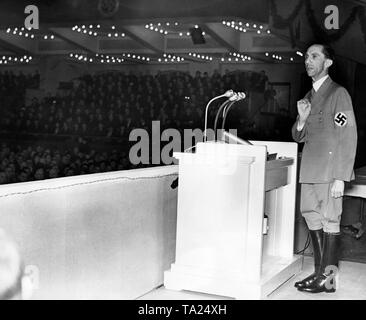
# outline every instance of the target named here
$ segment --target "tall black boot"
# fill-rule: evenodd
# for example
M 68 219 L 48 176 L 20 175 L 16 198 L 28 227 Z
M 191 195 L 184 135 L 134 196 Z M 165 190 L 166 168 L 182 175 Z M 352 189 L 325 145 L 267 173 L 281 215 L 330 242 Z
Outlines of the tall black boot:
M 306 292 L 314 293 L 327 292 L 335 292 L 336 288 L 335 277 L 338 273 L 339 259 L 338 255 L 340 242 L 340 233 L 324 233 L 324 241 L 323 254 L 321 264 L 321 274 L 313 281 L 311 285 L 303 288 L 298 288 L 298 290 Z
M 302 280 L 295 283 L 295 287 L 300 288 L 306 287 L 310 285 L 316 278 L 316 277 L 320 275 L 321 260 L 322 256 L 323 244 L 323 230 L 321 229 L 319 230 L 310 230 L 310 234 L 313 247 L 314 263 L 314 272 L 309 276 Z

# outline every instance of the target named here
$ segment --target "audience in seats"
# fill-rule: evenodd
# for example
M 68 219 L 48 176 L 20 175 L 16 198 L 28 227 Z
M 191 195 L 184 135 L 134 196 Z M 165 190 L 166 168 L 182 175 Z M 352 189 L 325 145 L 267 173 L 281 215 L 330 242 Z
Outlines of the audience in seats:
M 72 89 L 59 91 L 55 96 L 48 96 L 42 99 L 34 98 L 28 106 L 24 104 L 24 88 L 39 86 L 39 74 L 25 76 L 21 74 L 17 76 L 7 71 L 0 73 L 0 83 L 10 82 L 17 85 L 10 90 L 8 86 L 0 86 L 0 96 L 9 96 L 6 103 L 0 104 L 0 110 L 4 116 L 0 118 L 0 136 L 6 143 L 0 146 L 0 184 L 36 180 L 74 175 L 135 168 L 129 164 L 128 156 L 129 148 L 128 140 L 130 132 L 135 128 L 143 128 L 151 133 L 152 121 L 160 121 L 161 132 L 166 128 L 185 129 L 204 129 L 204 113 L 206 104 L 211 98 L 231 89 L 235 91 L 245 91 L 249 97 L 252 91 L 264 95 L 269 81 L 264 71 L 257 74 L 253 72 L 230 72 L 226 70 L 222 76 L 216 69 L 210 76 L 207 72 L 197 71 L 193 76 L 185 72 L 159 72 L 155 75 L 129 72 L 112 71 L 94 74 L 86 74 L 73 81 L 74 85 Z M 276 121 L 279 125 L 273 137 L 273 132 L 263 130 L 247 117 L 244 105 L 233 108 L 226 122 L 226 128 L 237 128 L 239 136 L 247 139 L 274 140 L 281 140 L 281 134 L 285 135 L 287 130 L 280 118 Z M 73 143 L 81 149 L 75 152 L 63 147 L 65 139 L 76 141 L 82 139 L 84 143 Z M 219 101 L 210 108 L 209 123 L 213 122 Z M 37 146 L 51 141 L 54 146 L 45 148 Z M 256 108 L 256 100 L 251 100 L 252 108 Z

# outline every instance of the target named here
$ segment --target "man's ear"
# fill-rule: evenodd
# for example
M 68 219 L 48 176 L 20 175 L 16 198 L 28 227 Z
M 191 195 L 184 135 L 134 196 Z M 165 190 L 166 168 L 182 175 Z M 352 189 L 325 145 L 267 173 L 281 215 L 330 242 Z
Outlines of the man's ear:
M 325 65 L 328 69 L 333 63 L 333 60 L 329 59 L 326 59 L 325 61 Z

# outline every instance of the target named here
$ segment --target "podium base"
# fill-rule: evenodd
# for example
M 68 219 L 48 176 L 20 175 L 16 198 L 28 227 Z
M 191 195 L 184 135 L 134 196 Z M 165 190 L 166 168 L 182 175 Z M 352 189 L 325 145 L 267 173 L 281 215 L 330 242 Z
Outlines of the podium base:
M 227 274 L 213 275 L 212 270 L 205 272 L 202 267 L 186 266 L 172 264 L 170 270 L 164 272 L 164 285 L 167 290 L 185 290 L 230 297 L 242 300 L 264 299 L 270 294 L 291 278 L 301 271 L 301 256 L 295 255 L 291 258 L 284 258 L 272 256 L 263 256 L 262 275 L 259 281 L 252 281 L 237 275 Z

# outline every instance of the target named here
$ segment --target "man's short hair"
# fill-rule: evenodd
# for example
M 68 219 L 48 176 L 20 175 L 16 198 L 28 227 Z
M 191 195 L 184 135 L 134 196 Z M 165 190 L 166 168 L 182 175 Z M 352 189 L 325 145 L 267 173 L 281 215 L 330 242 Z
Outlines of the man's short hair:
M 322 51 L 325 57 L 328 59 L 332 60 L 334 63 L 335 58 L 335 54 L 334 50 L 329 44 L 323 43 L 315 43 L 311 45 L 315 45 L 320 46 L 322 47 Z

